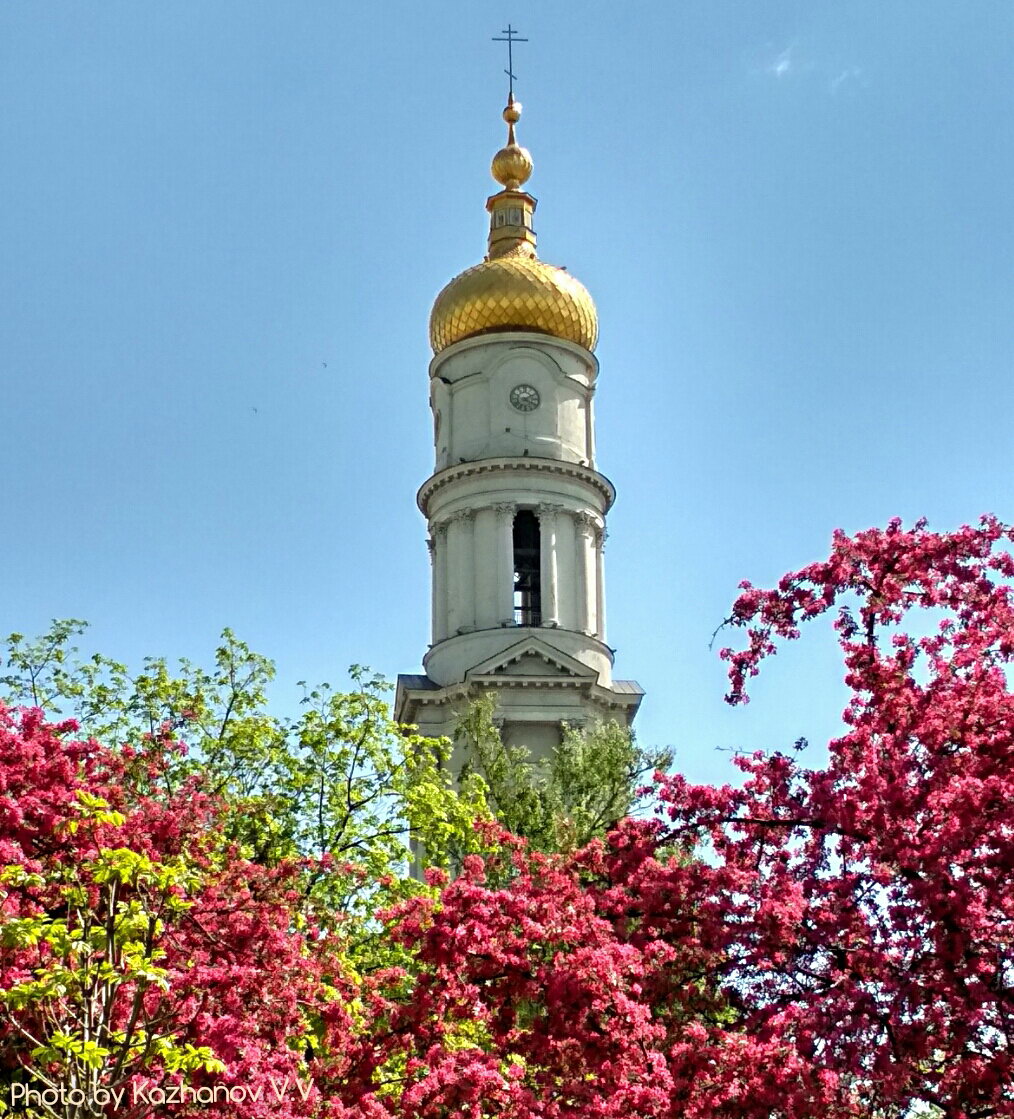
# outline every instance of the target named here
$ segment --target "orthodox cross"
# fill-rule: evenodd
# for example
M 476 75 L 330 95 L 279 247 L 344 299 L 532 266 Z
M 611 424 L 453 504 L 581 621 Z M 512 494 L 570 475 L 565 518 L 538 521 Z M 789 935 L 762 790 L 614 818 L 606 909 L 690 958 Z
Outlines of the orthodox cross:
M 515 78 L 513 71 L 512 50 L 513 42 L 528 42 L 527 38 L 522 38 L 518 36 L 517 31 L 508 23 L 508 28 L 503 31 L 501 37 L 493 37 L 491 41 L 506 41 L 508 44 L 508 67 L 505 73 L 507 73 L 509 78 L 509 100 L 513 103 L 513 81 Z

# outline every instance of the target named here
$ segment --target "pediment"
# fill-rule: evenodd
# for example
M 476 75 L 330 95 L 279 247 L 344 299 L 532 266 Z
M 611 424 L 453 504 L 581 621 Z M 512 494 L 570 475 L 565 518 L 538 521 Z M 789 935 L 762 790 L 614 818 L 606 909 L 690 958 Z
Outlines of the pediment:
M 470 680 L 479 677 L 540 677 L 555 676 L 593 682 L 597 681 L 597 673 L 583 663 L 536 637 L 528 637 L 513 646 L 496 654 L 468 671 L 466 678 Z

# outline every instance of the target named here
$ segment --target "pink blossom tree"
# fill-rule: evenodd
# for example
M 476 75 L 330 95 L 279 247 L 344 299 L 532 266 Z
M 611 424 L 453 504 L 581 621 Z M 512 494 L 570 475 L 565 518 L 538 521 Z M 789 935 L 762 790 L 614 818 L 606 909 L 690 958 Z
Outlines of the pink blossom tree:
M 741 648 L 728 650 L 732 704 L 746 701 L 746 684 L 781 641 L 798 638 L 802 621 L 832 615 L 852 695 L 826 767 L 809 769 L 790 753 L 741 758 L 742 786 L 701 786 L 657 773 L 658 815 L 629 821 L 571 854 L 541 854 L 488 821 L 456 878 L 431 870 L 429 886 L 372 919 L 391 949 L 352 970 L 335 933 L 321 935 L 293 891 L 290 865 L 251 866 L 225 843 L 213 802 L 196 784 L 155 800 L 156 781 L 131 781 L 131 768 L 160 765 L 161 744 L 127 759 L 45 727 L 35 714 L 0 726 L 0 859 L 5 875 L 0 958 L 0 1039 L 8 1066 L 54 1076 L 132 1077 L 141 1084 L 263 1083 L 289 1075 L 308 1088 L 278 1101 L 250 1100 L 211 1113 L 253 1119 L 266 1114 L 375 1119 L 816 1119 L 903 1119 L 922 1114 L 968 1119 L 1014 1116 L 1014 706 L 1008 676 L 1014 645 L 1012 530 L 987 517 L 977 526 L 938 535 L 921 523 L 834 537 L 831 554 L 763 591 L 744 584 L 729 621 L 746 635 Z
M 420 898 L 404 908 L 398 929 L 423 968 L 410 1004 L 400 1009 L 411 1042 L 401 1114 L 411 1116 L 622 1117 L 909 1116 L 925 1112 L 960 1119 L 1014 1115 L 1014 704 L 1007 673 L 1014 650 L 1013 559 L 1003 548 L 1012 531 L 988 517 L 977 527 L 936 535 L 922 523 L 835 537 L 829 559 L 785 576 L 771 592 L 744 585 L 730 621 L 746 631 L 745 648 L 729 651 L 732 703 L 746 701 L 745 683 L 781 639 L 796 639 L 800 622 L 834 611 L 852 697 L 845 715 L 848 731 L 829 745 L 829 765 L 811 770 L 784 754 L 742 758 L 745 785 L 716 788 L 658 775 L 662 817 L 650 823 L 629 821 L 566 861 L 513 850 L 514 877 L 473 857 L 436 902 Z M 912 613 L 920 609 L 937 628 L 929 635 Z
M 224 838 L 214 801 L 193 782 L 165 801 L 131 794 L 131 771 L 144 768 L 152 779 L 165 763 L 166 744 L 152 742 L 148 751 L 119 753 L 72 737 L 72 727 L 48 727 L 37 710 L 15 715 L 0 708 L 0 1049 L 7 1085 L 5 1104 L 27 1105 L 29 1113 L 67 1119 L 112 1114 L 134 1119 L 171 1109 L 182 1116 L 211 1113 L 246 1118 L 324 1114 L 311 1076 L 317 1049 L 348 1030 L 349 1018 L 339 997 L 345 982 L 326 940 L 314 939 L 294 889 L 298 868 L 289 862 L 270 868 L 246 862 Z

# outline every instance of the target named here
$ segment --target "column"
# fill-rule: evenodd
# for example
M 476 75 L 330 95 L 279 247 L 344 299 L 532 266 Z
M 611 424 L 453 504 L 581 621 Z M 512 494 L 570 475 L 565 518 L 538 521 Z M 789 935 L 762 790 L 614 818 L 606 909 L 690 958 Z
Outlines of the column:
M 447 584 L 449 637 L 474 626 L 474 579 L 472 525 L 472 510 L 466 509 L 452 514 L 448 519 L 448 580 Z
M 596 581 L 597 591 L 596 608 L 598 637 L 602 642 L 606 641 L 605 589 L 604 580 L 604 549 L 607 533 L 604 526 L 596 532 L 596 558 L 597 576 Z
M 447 543 L 448 527 L 446 523 L 439 523 L 432 526 L 431 536 L 428 542 L 432 564 L 432 640 L 434 644 L 448 637 L 447 556 Z
M 568 510 L 562 510 L 558 515 L 556 521 L 557 593 L 558 617 L 559 623 L 563 628 L 572 629 L 577 628 L 577 618 L 578 596 L 576 584 L 576 569 L 577 565 L 576 548 L 575 514 Z
M 575 518 L 576 542 L 576 563 L 577 569 L 575 582 L 577 595 L 577 609 L 576 628 L 582 632 L 593 635 L 597 634 L 597 595 L 598 575 L 595 552 L 595 534 L 598 527 L 596 520 L 592 514 L 587 512 L 579 512 Z
M 479 628 L 491 628 L 499 623 L 498 577 L 497 564 L 497 515 L 492 507 L 478 509 L 474 517 L 473 566 L 475 577 L 475 625 Z
M 514 625 L 514 577 L 513 522 L 517 507 L 512 503 L 502 503 L 494 506 L 496 543 L 497 616 L 496 625 Z
M 560 505 L 545 503 L 536 507 L 540 525 L 540 580 L 541 602 L 541 625 L 555 627 L 559 625 L 559 589 L 557 559 L 557 523 Z

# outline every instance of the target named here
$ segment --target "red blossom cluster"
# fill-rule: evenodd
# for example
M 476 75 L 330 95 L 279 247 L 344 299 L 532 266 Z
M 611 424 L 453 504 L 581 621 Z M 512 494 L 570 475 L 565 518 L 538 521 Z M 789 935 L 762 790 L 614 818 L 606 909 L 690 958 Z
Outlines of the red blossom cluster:
M 233 858 L 209 875 L 198 906 L 167 937 L 171 978 L 166 1005 L 190 1040 L 213 1047 L 236 1082 L 299 1072 L 315 1079 L 313 1092 L 265 1110 L 228 1108 L 211 1114 L 417 1119 L 848 1119 L 940 1115 L 955 1119 L 1014 1116 L 1014 700 L 1007 678 L 1014 647 L 1012 531 L 989 517 L 976 527 L 937 535 L 921 524 L 835 537 L 829 559 L 787 576 L 770 592 L 744 586 L 731 620 L 747 631 L 746 649 L 729 652 L 732 703 L 745 700 L 745 683 L 780 639 L 798 637 L 800 622 L 834 610 L 852 699 L 825 768 L 809 769 L 783 753 L 743 758 L 743 786 L 696 786 L 677 776 L 656 775 L 660 812 L 654 821 L 625 821 L 608 836 L 569 856 L 539 855 L 506 833 L 486 835 L 497 856 L 466 858 L 457 878 L 431 872 L 432 891 L 379 916 L 405 964 L 349 979 L 332 947 L 301 922 L 285 867 L 267 870 Z M 59 824 L 73 812 L 75 789 L 85 787 L 127 812 L 116 842 L 207 860 L 215 807 L 194 788 L 166 803 L 125 803 L 114 760 L 92 743 L 71 743 L 29 715 L 19 727 L 8 715 L 0 735 L 0 850 L 3 860 L 41 869 L 82 854 Z M 9 891 L 6 911 L 51 905 L 44 892 Z M 5 986 L 30 963 L 5 950 L 0 979 Z
M 629 822 L 565 863 L 514 852 L 515 875 L 499 887 L 484 883 L 482 866 L 471 862 L 436 902 L 407 906 L 400 929 L 426 966 L 415 1002 L 401 1011 L 411 1025 L 416 1074 L 402 1113 L 415 1117 L 500 1115 L 575 1119 L 579 1116 L 718 1117 L 908 1116 L 922 1112 L 963 1119 L 1014 1115 L 1014 706 L 1006 672 L 1014 651 L 1013 560 L 1003 547 L 1013 533 L 991 517 L 977 527 L 936 535 L 922 523 L 835 537 L 830 559 L 785 577 L 772 592 L 744 587 L 731 619 L 748 630 L 747 649 L 729 653 L 732 703 L 744 700 L 744 682 L 780 639 L 798 637 L 800 622 L 834 608 L 852 700 L 845 715 L 849 733 L 830 743 L 828 766 L 812 771 L 784 754 L 743 758 L 743 787 L 693 786 L 680 777 L 658 775 L 664 822 Z M 937 631 L 922 637 L 916 608 L 924 609 Z M 480 1045 L 462 1045 L 468 1023 L 476 1024 Z
M 158 1055 L 159 1039 L 168 1038 L 176 1049 L 208 1047 L 227 1067 L 219 1077 L 199 1072 L 193 1082 L 246 1086 L 256 1098 L 220 1111 L 240 1119 L 319 1114 L 320 1098 L 315 1088 L 304 1100 L 296 1085 L 311 1012 L 319 1016 L 334 1038 L 349 1024 L 343 1003 L 324 997 L 322 978 L 330 962 L 328 952 L 293 924 L 299 910 L 293 866 L 258 867 L 223 847 L 216 828 L 217 804 L 193 783 L 166 800 L 132 796 L 124 775 L 138 758 L 71 738 L 72 725 L 46 726 L 37 710 L 15 713 L 0 708 L 0 866 L 22 868 L 29 877 L 9 880 L 0 890 L 0 923 L 9 930 L 22 918 L 65 920 L 73 931 L 83 925 L 68 919 L 67 883 L 79 884 L 87 896 L 81 906 L 100 922 L 152 917 L 155 949 L 147 958 L 164 975 L 147 980 L 142 969 L 112 992 L 97 983 L 81 991 L 74 989 L 19 1012 L 0 1006 L 0 1058 L 9 1078 L 19 1066 L 30 1073 L 35 1067 L 30 1039 L 43 1043 L 64 1022 L 83 1021 L 83 999 L 106 1000 L 109 1030 L 131 1030 L 151 1043 L 151 1057 L 140 1060 L 125 1055 L 124 1067 L 138 1070 L 127 1079 L 123 1105 L 112 1110 L 128 1119 L 150 1113 L 144 1095 L 152 1086 L 178 1082 Z M 83 871 L 106 853 L 125 850 L 146 856 L 160 865 L 180 862 L 191 870 L 194 886 L 162 889 L 123 883 L 114 912 L 99 884 Z M 0 950 L 0 987 L 8 991 L 62 965 L 46 941 L 29 945 L 6 942 Z M 118 814 L 115 820 L 82 818 L 81 793 L 100 801 Z M 172 1110 L 181 1116 L 208 1112 L 193 1103 Z M 144 769 L 157 771 L 159 747 L 154 743 Z M 126 971 L 110 937 L 109 964 Z M 170 898 L 186 898 L 186 908 L 174 914 Z M 84 961 L 84 946 L 67 960 L 71 967 Z M 118 1052 L 114 1049 L 107 1064 L 116 1072 Z M 274 1086 L 280 1086 L 285 1098 L 280 1105 Z M 128 1106 L 135 1089 L 141 1102 Z
M 849 732 L 829 744 L 829 765 L 810 771 L 784 755 L 754 756 L 740 762 L 749 779 L 740 789 L 700 788 L 670 777 L 661 784 L 674 836 L 705 833 L 717 856 L 701 898 L 727 960 L 725 974 L 741 1002 L 740 1028 L 753 1036 L 776 1037 L 835 1081 L 841 1101 L 851 1094 L 861 1112 L 903 1115 L 922 1105 L 956 1118 L 1014 1114 L 1014 701 L 1007 676 L 1014 651 L 1013 558 L 1003 547 L 1012 530 L 988 516 L 977 526 L 937 535 L 920 522 L 907 531 L 898 522 L 851 537 L 836 532 L 830 559 L 786 576 L 771 592 L 745 586 L 732 612 L 735 623 L 749 628 L 747 649 L 729 652 L 732 703 L 745 700 L 745 682 L 778 639 L 798 637 L 798 623 L 834 608 L 851 699 L 844 716 Z

